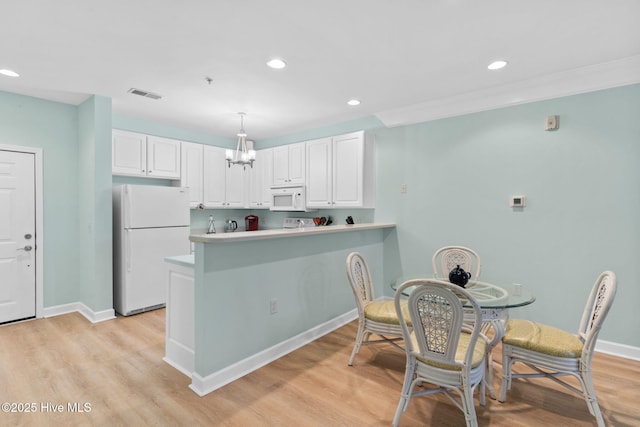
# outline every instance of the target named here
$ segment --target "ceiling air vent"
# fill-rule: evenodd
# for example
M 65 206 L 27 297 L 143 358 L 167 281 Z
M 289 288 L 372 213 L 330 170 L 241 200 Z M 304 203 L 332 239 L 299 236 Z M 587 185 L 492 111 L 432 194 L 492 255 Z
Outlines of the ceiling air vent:
M 161 99 L 161 95 L 146 91 L 134 88 L 132 88 L 127 92 L 137 95 L 157 100 Z

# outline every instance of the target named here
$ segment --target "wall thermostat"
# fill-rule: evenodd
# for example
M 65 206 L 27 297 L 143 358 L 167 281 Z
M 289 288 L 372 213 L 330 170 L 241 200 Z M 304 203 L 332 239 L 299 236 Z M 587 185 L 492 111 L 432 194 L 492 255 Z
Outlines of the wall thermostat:
M 510 206 L 513 207 L 524 207 L 526 204 L 526 199 L 524 195 L 518 195 L 516 196 L 511 196 L 510 199 Z

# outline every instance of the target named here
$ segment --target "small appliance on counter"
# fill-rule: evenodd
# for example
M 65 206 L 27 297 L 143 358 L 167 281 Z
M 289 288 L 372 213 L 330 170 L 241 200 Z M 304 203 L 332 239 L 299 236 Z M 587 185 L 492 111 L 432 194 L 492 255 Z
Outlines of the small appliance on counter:
M 314 222 L 313 218 L 284 218 L 283 228 L 287 229 L 288 228 L 301 228 L 314 227 L 316 226 Z
M 249 215 L 245 217 L 245 230 L 248 231 L 257 231 L 259 227 L 259 220 L 258 216 L 253 215 Z
M 238 226 L 237 221 L 233 220 L 227 220 L 225 223 L 225 232 L 234 232 L 237 230 Z

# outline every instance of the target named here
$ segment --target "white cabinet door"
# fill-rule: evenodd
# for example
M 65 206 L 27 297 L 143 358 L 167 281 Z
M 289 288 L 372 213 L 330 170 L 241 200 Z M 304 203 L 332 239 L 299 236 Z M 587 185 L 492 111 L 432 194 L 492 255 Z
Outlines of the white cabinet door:
M 203 184 L 203 202 L 206 208 L 221 208 L 225 207 L 226 199 L 225 195 L 226 191 L 226 170 L 225 149 L 205 145 L 203 148 L 203 175 L 204 179 Z
M 273 149 L 270 148 L 256 151 L 256 160 L 252 169 L 248 169 L 249 175 L 249 207 L 256 209 L 267 209 L 271 206 L 270 188 L 273 182 Z
M 375 180 L 374 171 L 373 140 L 366 141 L 364 131 L 361 131 L 307 142 L 307 162 L 306 187 L 307 207 L 316 208 L 365 208 L 374 207 L 375 195 Z
M 157 178 L 180 179 L 180 164 L 181 152 L 180 141 L 152 136 L 147 136 L 147 176 Z
M 320 208 L 327 208 L 332 206 L 333 201 L 332 154 L 332 138 L 325 138 L 306 142 L 307 161 L 306 174 L 306 189 L 307 207 Z
M 289 144 L 289 183 L 294 184 L 305 184 L 306 149 L 305 151 L 306 144 L 305 143 Z
M 297 143 L 273 148 L 273 184 L 276 185 L 304 184 L 306 157 L 305 143 Z
M 225 207 L 230 208 L 242 208 L 246 207 L 245 194 L 245 177 L 247 176 L 247 172 L 246 168 L 240 165 L 232 165 L 228 167 L 225 162 L 226 177 L 225 192 Z
M 364 203 L 364 136 L 363 132 L 356 132 L 339 136 L 333 138 L 333 206 L 337 208 L 348 207 L 363 207 Z
M 147 176 L 146 163 L 146 135 L 125 131 L 117 130 L 113 130 L 112 135 L 112 174 L 116 175 L 133 176 Z
M 273 185 L 285 185 L 289 183 L 289 146 L 281 146 L 273 148 Z
M 181 175 L 180 186 L 189 188 L 189 202 L 191 208 L 195 208 L 201 203 L 203 203 L 203 182 L 204 178 L 203 171 L 203 145 L 194 143 L 182 142 L 181 147 Z
M 119 130 L 112 130 L 112 174 L 116 175 L 174 179 L 180 179 L 181 155 L 181 146 L 180 141 Z

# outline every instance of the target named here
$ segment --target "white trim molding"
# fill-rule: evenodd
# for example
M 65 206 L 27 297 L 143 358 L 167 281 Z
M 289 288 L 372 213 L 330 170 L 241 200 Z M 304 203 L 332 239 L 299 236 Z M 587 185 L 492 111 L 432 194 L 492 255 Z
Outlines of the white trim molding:
M 355 309 L 317 326 L 289 339 L 275 345 L 225 368 L 204 377 L 201 376 L 194 372 L 192 375 L 192 382 L 189 387 L 197 394 L 201 397 L 216 390 L 233 381 L 242 377 L 291 352 L 347 324 L 356 319 L 358 315 Z
M 598 340 L 595 347 L 595 351 L 619 357 L 633 360 L 640 361 L 640 348 L 627 345 L 600 340 Z
M 52 317 L 73 312 L 79 312 L 92 323 L 96 323 L 116 318 L 114 309 L 109 309 L 96 312 L 91 309 L 82 302 L 75 302 L 51 307 L 43 308 L 43 317 Z
M 391 110 L 379 112 L 374 115 L 388 127 L 393 127 L 413 124 L 528 103 L 640 83 L 640 55 L 542 76 L 532 79 L 461 94 Z

